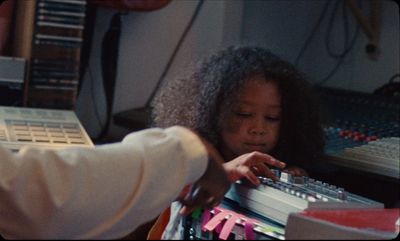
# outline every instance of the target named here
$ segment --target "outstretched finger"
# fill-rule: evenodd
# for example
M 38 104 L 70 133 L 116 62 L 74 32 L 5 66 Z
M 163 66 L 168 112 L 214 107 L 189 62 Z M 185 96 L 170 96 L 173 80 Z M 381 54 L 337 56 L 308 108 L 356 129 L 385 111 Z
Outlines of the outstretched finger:
M 236 170 L 238 171 L 240 176 L 244 177 L 250 181 L 253 185 L 257 186 L 260 184 L 260 180 L 257 177 L 255 173 L 259 172 L 258 171 L 255 166 L 247 167 L 249 166 L 241 166 Z
M 264 163 L 269 165 L 272 166 L 282 169 L 283 168 L 286 166 L 286 163 L 282 162 L 271 156 L 267 154 L 261 153 L 263 155 L 262 157 L 264 161 Z
M 255 151 L 255 152 L 250 153 L 248 157 L 247 157 L 250 162 L 249 164 L 254 165 L 255 165 L 262 162 L 263 163 L 268 165 L 269 166 L 273 166 L 281 169 L 285 167 L 286 165 L 286 163 L 282 162 L 271 156 L 267 154 Z
M 254 152 L 250 154 L 250 156 L 249 160 L 251 160 L 251 162 L 249 162 L 249 166 L 250 165 L 258 171 L 257 174 L 268 177 L 275 181 L 279 179 L 275 174 L 268 166 L 272 166 L 280 168 L 280 169 L 285 167 L 286 163 L 282 162 L 267 154 L 259 152 Z

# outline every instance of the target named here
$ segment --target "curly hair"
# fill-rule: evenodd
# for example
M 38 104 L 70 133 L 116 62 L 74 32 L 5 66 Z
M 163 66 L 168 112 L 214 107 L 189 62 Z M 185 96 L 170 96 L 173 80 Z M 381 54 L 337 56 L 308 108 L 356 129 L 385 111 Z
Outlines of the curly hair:
M 220 126 L 223 122 L 223 110 L 230 106 L 237 99 L 237 95 L 244 85 L 252 76 L 261 75 L 265 77 L 266 81 L 274 81 L 278 86 L 282 101 L 282 122 L 277 145 L 270 154 L 292 165 L 303 167 L 315 161 L 319 155 L 323 153 L 324 143 L 324 136 L 318 102 L 310 84 L 306 81 L 305 76 L 292 65 L 265 49 L 255 46 L 231 46 L 203 60 L 187 78 L 178 78 L 168 81 L 157 94 L 152 103 L 152 126 L 164 127 L 179 125 L 193 129 L 206 138 L 218 148 L 221 140 L 219 133 Z

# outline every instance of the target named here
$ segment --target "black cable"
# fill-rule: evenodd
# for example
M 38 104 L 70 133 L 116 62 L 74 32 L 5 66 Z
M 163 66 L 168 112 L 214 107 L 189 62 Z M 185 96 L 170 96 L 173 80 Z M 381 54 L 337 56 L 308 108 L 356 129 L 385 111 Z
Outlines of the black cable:
M 333 76 L 339 68 L 342 63 L 344 59 L 344 57 L 340 58 L 339 58 L 334 68 L 329 72 L 327 76 L 323 78 L 314 85 L 318 86 L 321 86 L 323 84 Z
M 119 13 L 114 14 L 110 22 L 110 26 L 103 38 L 102 44 L 101 57 L 101 62 L 103 82 L 103 86 L 106 99 L 106 121 L 101 131 L 96 140 L 100 140 L 104 138 L 108 131 L 111 121 L 113 100 L 114 98 L 115 83 L 116 79 L 119 48 L 119 44 L 121 29 L 121 17 L 122 13 L 118 12 Z
M 90 81 L 90 94 L 92 102 L 94 106 L 94 108 L 95 116 L 101 128 L 102 129 L 103 129 L 105 125 L 102 121 L 100 117 L 100 115 L 98 111 L 97 100 L 96 102 L 94 91 L 94 81 L 91 69 L 89 65 L 88 64 L 87 70 L 88 68 L 88 73 Z M 95 138 L 93 139 L 97 139 L 99 138 Z
M 390 83 L 392 83 L 395 78 L 400 78 L 400 73 L 398 73 L 394 74 L 394 75 L 390 77 L 389 82 Z
M 107 112 L 106 123 L 105 123 L 101 132 L 95 140 L 101 141 L 106 136 L 111 121 L 112 111 L 112 106 L 114 93 L 115 83 L 116 67 L 117 59 L 114 59 L 115 55 L 111 53 L 118 53 L 118 48 L 121 24 L 120 21 L 120 17 L 121 13 L 116 13 L 113 17 L 110 24 L 110 28 L 106 34 L 103 39 L 102 48 L 102 70 L 104 86 L 106 96 Z M 188 24 L 185 28 L 175 48 L 154 89 L 146 103 L 145 109 L 149 107 L 153 98 L 160 87 L 163 80 L 171 65 L 187 34 L 191 28 L 205 0 L 200 0 Z M 110 46 L 114 46 L 114 50 L 111 50 Z
M 342 5 L 342 16 L 344 25 L 345 37 L 344 45 L 344 49 L 346 49 L 346 45 L 347 47 L 349 43 L 349 23 L 348 18 L 346 5 L 344 1 L 343 0 L 341 1 Z
M 345 33 L 344 32 L 345 37 L 344 42 L 344 50 L 340 53 L 337 54 L 332 51 L 329 44 L 330 43 L 333 21 L 335 15 L 337 10 L 338 4 L 340 0 L 338 0 L 335 6 L 330 19 L 325 37 L 325 46 L 329 56 L 333 58 L 338 59 L 336 64 L 332 70 L 328 73 L 326 77 L 323 78 L 314 85 L 320 86 L 328 81 L 337 71 L 340 67 L 343 61 L 346 56 L 353 48 L 357 38 L 359 34 L 360 26 L 358 23 L 354 34 L 352 38 L 349 43 L 348 25 L 349 25 L 345 6 L 343 0 L 342 2 L 343 16 L 342 14 L 343 20 L 344 26 L 343 26 Z
M 331 1 L 332 0 L 327 0 L 325 3 L 325 5 L 317 21 L 305 43 L 299 52 L 298 56 L 297 57 L 294 62 L 294 65 L 297 66 L 301 57 L 304 53 L 306 49 L 311 42 L 312 39 L 321 23 L 326 14 L 326 12 L 328 8 Z
M 400 81 L 395 81 L 394 82 L 395 78 L 400 78 L 400 73 L 397 73 L 390 77 L 389 82 L 374 90 L 373 94 L 380 95 L 394 97 L 399 98 L 400 96 Z
M 155 87 L 149 97 L 147 101 L 146 100 L 145 108 L 149 107 L 155 95 L 163 82 L 163 80 L 168 72 L 176 56 L 176 55 L 188 33 L 196 19 L 205 0 L 200 0 L 190 20 L 184 30 L 174 50 L 167 63 L 167 64 L 158 80 Z
M 331 16 L 325 37 L 325 46 L 328 53 L 332 58 L 341 58 L 348 54 L 348 53 L 354 46 L 356 40 L 358 36 L 360 28 L 360 24 L 357 24 L 356 30 L 352 38 L 349 43 L 349 24 L 347 16 L 346 6 L 342 0 L 343 6 L 342 4 L 343 10 L 343 21 L 344 25 L 343 27 L 345 32 L 344 34 L 345 38 L 344 43 L 344 50 L 340 53 L 334 53 L 330 46 L 331 41 L 330 40 L 335 38 L 331 37 L 333 21 L 335 15 L 336 8 L 334 11 Z
M 81 49 L 80 65 L 79 74 L 80 78 L 78 82 L 77 94 L 77 98 L 80 95 L 83 84 L 83 80 L 84 74 L 86 71 L 88 67 L 90 56 L 94 30 L 95 23 L 96 17 L 96 7 L 90 4 L 88 4 L 86 8 L 85 17 L 85 25 L 82 36 L 83 41 Z
M 332 58 L 338 58 L 338 60 L 335 65 L 333 69 L 329 72 L 327 76 L 321 79 L 316 85 L 316 86 L 320 86 L 332 77 L 337 71 L 342 63 L 347 52 L 347 48 L 346 44 L 348 41 L 348 23 L 347 18 L 343 19 L 345 32 L 344 35 L 344 39 L 345 44 L 344 45 L 345 51 L 339 54 L 335 54 L 330 48 L 330 45 L 329 45 L 331 37 L 331 33 L 333 28 L 333 24 L 337 11 L 340 0 L 337 0 L 332 11 L 332 12 L 328 25 L 325 37 L 325 46 L 328 53 Z M 342 17 L 346 16 L 348 16 L 343 13 Z M 342 11 L 345 11 L 344 7 Z
M 340 0 L 337 0 L 335 3 L 332 13 L 329 20 L 325 37 L 325 47 L 329 55 L 334 58 L 339 58 L 343 57 L 343 53 L 337 54 L 332 50 L 330 45 L 332 37 L 331 34 L 332 33 L 334 20 L 336 15 L 338 6 L 340 2 Z M 346 24 L 344 24 L 345 28 L 344 38 L 345 40 L 345 44 L 344 48 L 346 48 L 348 40 L 348 28 Z

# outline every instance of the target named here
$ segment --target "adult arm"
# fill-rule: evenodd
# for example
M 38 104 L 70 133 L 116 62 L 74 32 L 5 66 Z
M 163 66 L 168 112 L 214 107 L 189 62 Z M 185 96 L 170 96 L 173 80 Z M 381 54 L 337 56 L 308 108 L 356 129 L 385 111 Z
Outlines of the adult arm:
M 181 127 L 173 127 L 166 129 L 151 129 L 129 134 L 121 143 L 109 144 L 90 149 L 41 150 L 27 147 L 15 155 L 0 146 L 0 233 L 4 238 L 17 239 L 47 239 L 51 238 L 64 239 L 108 239 L 121 237 L 131 232 L 139 225 L 154 218 L 166 208 L 178 195 L 184 186 L 194 182 L 201 177 L 206 169 L 208 160 L 206 149 L 199 138 L 190 131 Z

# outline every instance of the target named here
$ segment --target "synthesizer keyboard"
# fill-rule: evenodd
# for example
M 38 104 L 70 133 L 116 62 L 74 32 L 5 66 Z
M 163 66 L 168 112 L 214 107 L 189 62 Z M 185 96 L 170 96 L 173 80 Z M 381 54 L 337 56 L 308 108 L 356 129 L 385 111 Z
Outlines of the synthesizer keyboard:
M 31 146 L 40 148 L 55 149 L 70 147 L 85 147 L 92 148 L 94 145 L 75 113 L 70 110 L 62 110 L 35 108 L 16 107 L 0 106 L 0 144 L 8 149 L 17 153 L 23 146 Z

